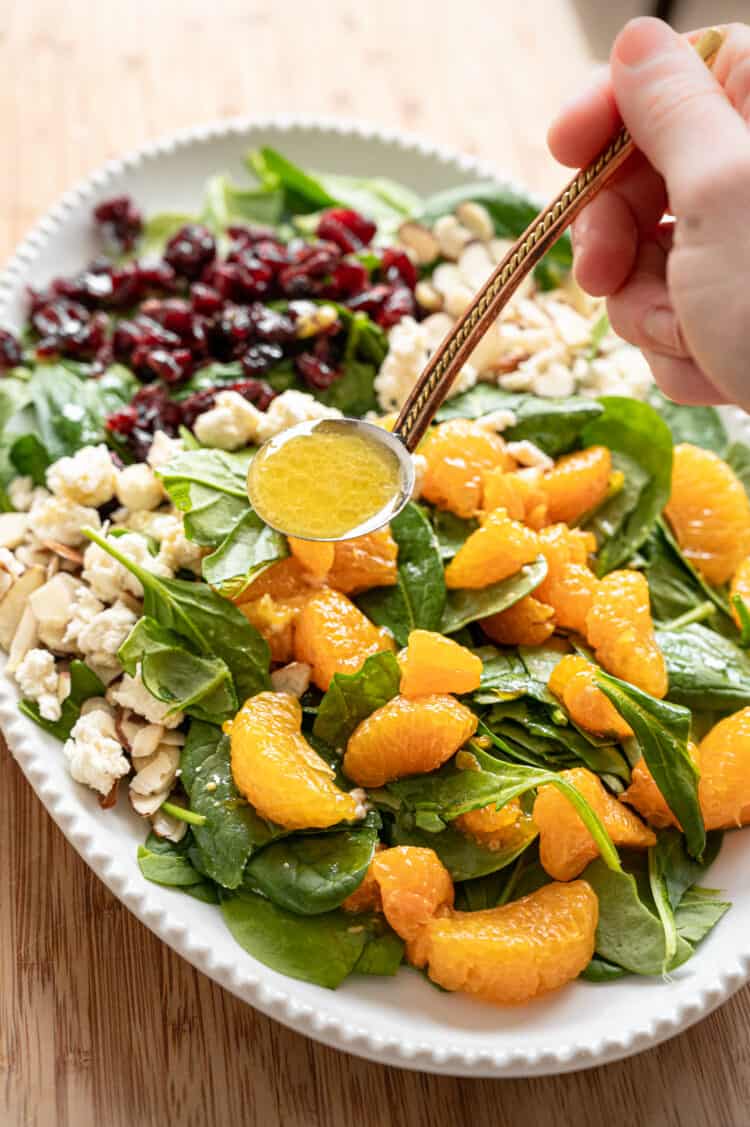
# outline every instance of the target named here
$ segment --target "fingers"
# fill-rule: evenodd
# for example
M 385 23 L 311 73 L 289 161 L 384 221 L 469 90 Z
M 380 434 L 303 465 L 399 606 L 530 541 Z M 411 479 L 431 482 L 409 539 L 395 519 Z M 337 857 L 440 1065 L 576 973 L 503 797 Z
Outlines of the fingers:
M 688 405 L 718 405 L 728 402 L 727 398 L 720 393 L 699 369 L 692 360 L 667 356 L 647 351 L 643 351 L 657 383 L 667 397 L 678 403 Z
M 579 168 L 585 165 L 605 146 L 621 126 L 620 120 L 608 68 L 601 68 L 589 88 L 574 98 L 564 106 L 549 128 L 547 138 L 548 146 L 553 156 L 561 163 L 570 167 Z
M 637 146 L 669 184 L 671 203 L 679 216 L 706 186 L 709 176 L 714 184 L 720 169 L 733 169 L 746 151 L 750 161 L 750 142 L 746 126 L 726 98 L 718 82 L 685 39 L 659 20 L 642 18 L 630 22 L 615 40 L 611 60 L 611 74 L 617 104 Z
M 726 30 L 726 37 L 714 63 L 713 72 L 737 112 L 742 116 L 746 123 L 750 125 L 750 27 L 742 24 L 732 24 Z

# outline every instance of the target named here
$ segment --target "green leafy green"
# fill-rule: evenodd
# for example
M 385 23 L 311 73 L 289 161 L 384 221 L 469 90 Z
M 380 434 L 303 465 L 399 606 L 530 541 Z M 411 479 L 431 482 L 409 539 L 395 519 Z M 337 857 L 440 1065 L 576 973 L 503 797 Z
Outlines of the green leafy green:
M 138 846 L 137 861 L 142 874 L 145 878 L 162 885 L 178 888 L 194 898 L 207 903 L 218 904 L 218 896 L 215 884 L 192 863 L 191 856 L 195 849 L 189 829 L 180 842 L 176 843 L 159 837 L 153 831 L 149 834 L 144 846 Z
M 10 447 L 9 456 L 12 463 L 19 474 L 31 477 L 35 486 L 46 486 L 46 472 L 50 462 L 50 458 L 46 448 L 36 434 L 30 433 L 17 438 Z
M 656 638 L 666 662 L 669 680 L 668 699 L 693 709 L 704 710 L 722 710 L 739 709 L 750 703 L 750 658 L 728 639 L 699 623 L 694 623 L 677 630 L 657 629 Z
M 625 472 L 624 488 L 603 504 L 586 524 L 595 533 L 599 546 L 597 572 L 602 575 L 628 562 L 649 535 L 669 497 L 671 486 L 672 458 L 672 438 L 668 427 L 654 408 L 645 403 L 623 397 L 604 397 L 599 402 L 604 406 L 604 413 L 584 427 L 581 436 L 583 446 L 604 445 L 613 452 L 613 465 Z M 636 488 L 631 493 L 631 482 Z
M 389 927 L 380 934 L 375 930 L 368 940 L 358 960 L 353 969 L 353 973 L 380 976 L 392 976 L 396 974 L 403 960 L 404 950 L 404 943 Z
M 200 221 L 212 228 L 217 234 L 221 234 L 232 224 L 254 223 L 266 225 L 277 225 L 282 217 L 284 201 L 282 192 L 269 185 L 239 186 L 226 175 L 219 174 L 210 178 L 207 184 Z
M 730 599 L 731 605 L 739 622 L 740 630 L 739 644 L 743 649 L 750 647 L 750 608 L 746 600 L 740 594 L 733 594 Z
M 438 630 L 440 626 L 446 597 L 443 566 L 435 533 L 421 509 L 412 502 L 391 523 L 390 528 L 398 547 L 398 573 L 396 586 L 376 588 L 360 595 L 357 602 L 366 615 L 376 624 L 390 628 L 399 645 L 406 645 L 409 633 L 414 629 Z
M 490 383 L 479 383 L 474 387 L 441 405 L 436 417 L 438 421 L 454 418 L 476 418 L 493 411 L 502 409 L 513 411 L 516 423 L 503 431 L 503 437 L 513 441 L 529 440 L 554 458 L 566 453 L 576 446 L 585 427 L 604 413 L 604 408 L 597 400 L 581 397 L 557 399 L 540 398 L 531 394 L 510 392 Z
M 688 751 L 691 715 L 688 709 L 650 696 L 639 689 L 600 670 L 597 673 L 597 684 L 632 729 L 647 765 L 661 793 L 683 829 L 689 851 L 695 857 L 700 858 L 705 848 L 706 835 L 698 799 L 698 773 Z
M 725 459 L 731 468 L 742 483 L 747 493 L 750 495 L 750 446 L 742 442 L 735 441 L 731 444 L 725 454 Z
M 694 886 L 686 892 L 675 911 L 675 923 L 680 938 L 695 946 L 702 941 L 730 908 L 732 903 L 721 899 L 715 890 L 701 888 Z
M 182 748 L 180 760 L 180 776 L 182 784 L 189 796 L 196 775 L 202 764 L 207 758 L 215 753 L 222 739 L 222 731 L 217 725 L 193 719 L 190 724 L 185 742 Z
M 216 550 L 202 560 L 202 577 L 226 598 L 235 600 L 255 578 L 270 565 L 288 554 L 286 539 L 282 534 L 266 525 L 252 509 L 248 509 L 240 518 Z
M 628 975 L 629 972 L 626 969 L 597 956 L 594 956 L 586 968 L 581 973 L 579 977 L 584 980 L 595 983 L 605 983 L 613 981 Z
M 192 581 L 158 577 L 141 567 L 117 549 L 115 542 L 90 529 L 84 529 L 85 534 L 136 576 L 144 588 L 144 613 L 162 625 L 188 638 L 203 656 L 223 660 L 231 671 L 238 697 L 242 701 L 269 686 L 270 653 L 266 642 L 234 605 L 212 591 L 207 585 Z
M 474 520 L 465 520 L 446 510 L 432 509 L 429 514 L 437 538 L 440 555 L 443 560 L 453 558 L 470 534 L 478 528 L 478 522 Z
M 473 589 L 455 589 L 448 592 L 440 628 L 444 634 L 452 634 L 470 623 L 508 608 L 535 589 L 544 578 L 547 570 L 546 559 L 540 555 L 535 562 L 523 566 L 517 573 L 503 580 L 483 588 Z
M 245 885 L 262 894 L 278 906 L 304 916 L 316 915 L 333 910 L 358 888 L 365 876 L 379 837 L 375 826 L 349 829 L 334 833 L 292 835 L 267 846 L 250 858 L 246 868 Z
M 246 478 L 250 458 L 248 454 L 231 454 L 223 451 L 209 449 L 180 453 L 157 471 L 174 505 L 183 512 L 186 535 L 199 544 L 216 548 L 228 537 L 238 522 L 250 509 L 247 495 Z
M 105 687 L 98 675 L 87 665 L 79 660 L 73 660 L 70 665 L 70 693 L 61 704 L 61 717 L 54 721 L 41 717 L 38 702 L 33 700 L 21 700 L 19 704 L 20 711 L 31 719 L 41 728 L 62 741 L 68 739 L 74 726 L 80 715 L 81 705 L 90 698 L 104 695 Z
M 690 443 L 713 451 L 721 456 L 725 454 L 728 443 L 728 436 L 719 412 L 713 406 L 686 406 L 675 403 L 666 397 L 655 385 L 649 394 L 648 401 L 665 421 L 670 429 L 674 443 Z
M 313 734 L 333 748 L 342 748 L 359 723 L 399 693 L 400 669 L 395 655 L 388 650 L 368 657 L 355 674 L 334 674 L 330 685 L 319 706 L 313 728 Z
M 412 811 L 399 812 L 393 825 L 391 839 L 393 845 L 409 845 L 434 849 L 454 881 L 464 881 L 482 877 L 507 867 L 532 844 L 538 833 L 531 818 L 523 823 L 503 848 L 491 848 L 476 841 L 450 824 L 434 833 L 420 829 Z
M 489 645 L 478 648 L 474 651 L 482 661 L 483 665 L 479 689 L 474 692 L 473 699 L 478 704 L 493 704 L 499 701 L 513 700 L 521 696 L 528 696 L 548 704 L 553 707 L 557 707 L 557 702 L 547 688 L 549 674 L 538 667 L 529 667 L 521 651 L 501 650 Z M 555 650 L 555 664 L 563 655 Z
M 154 253 L 163 251 L 169 239 L 183 227 L 198 221 L 196 216 L 187 213 L 173 212 L 158 212 L 146 219 L 141 239 L 141 245 L 143 250 L 150 253 Z
M 659 870 L 665 882 L 669 904 L 675 911 L 680 904 L 686 891 L 700 880 L 716 859 L 721 849 L 723 834 L 719 831 L 713 831 L 707 834 L 706 848 L 700 862 L 689 855 L 686 849 L 683 835 L 677 829 L 670 828 L 660 831 L 657 844 L 653 849 L 656 856 Z

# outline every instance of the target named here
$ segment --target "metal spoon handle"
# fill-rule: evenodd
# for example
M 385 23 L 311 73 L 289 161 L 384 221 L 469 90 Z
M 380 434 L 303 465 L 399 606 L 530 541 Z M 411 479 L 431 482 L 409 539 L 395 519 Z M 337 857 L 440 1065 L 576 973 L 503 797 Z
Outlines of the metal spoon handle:
M 512 247 L 432 356 L 413 388 L 395 424 L 394 431 L 410 451 L 414 451 L 448 392 L 455 378 L 479 342 L 525 277 L 592 198 L 600 190 L 636 148 L 627 129 L 623 128 L 588 166 L 581 170 L 560 193 L 533 221 Z M 711 28 L 695 44 L 696 52 L 710 65 L 723 40 L 723 33 Z

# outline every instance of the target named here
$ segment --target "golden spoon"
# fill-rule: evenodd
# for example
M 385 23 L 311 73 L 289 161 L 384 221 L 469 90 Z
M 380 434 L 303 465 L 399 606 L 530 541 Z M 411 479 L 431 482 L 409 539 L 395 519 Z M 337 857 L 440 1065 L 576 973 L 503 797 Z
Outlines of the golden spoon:
M 592 198 L 636 149 L 628 131 L 624 126 L 613 139 L 539 214 L 514 244 L 434 353 L 413 388 L 397 419 L 392 434 L 375 425 L 354 419 L 335 420 L 335 428 L 340 432 L 346 430 L 378 445 L 383 456 L 387 453 L 399 461 L 398 483 L 392 501 L 371 513 L 345 536 L 295 533 L 309 540 L 347 539 L 372 531 L 391 520 L 408 502 L 414 483 L 414 470 L 411 456 L 446 396 L 459 371 L 525 277 Z M 251 464 L 248 479 L 250 497 L 259 515 L 273 527 L 286 531 L 276 514 L 264 514 L 262 499 L 256 485 L 253 467 L 262 465 L 280 445 L 295 437 L 313 438 L 320 429 L 331 431 L 332 421 L 321 421 L 293 427 L 263 446 Z M 695 50 L 710 68 L 724 37 L 721 31 L 709 28 L 695 43 Z

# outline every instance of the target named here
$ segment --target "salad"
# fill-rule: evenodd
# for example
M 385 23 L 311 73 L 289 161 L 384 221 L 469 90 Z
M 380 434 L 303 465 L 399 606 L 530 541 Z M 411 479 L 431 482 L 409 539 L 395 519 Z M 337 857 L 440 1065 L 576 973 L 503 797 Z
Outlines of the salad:
M 409 963 L 440 987 L 499 1004 L 521 1003 L 578 978 L 603 983 L 627 975 L 665 975 L 683 964 L 731 906 L 705 879 L 725 832 L 750 820 L 750 447 L 731 442 L 715 409 L 677 407 L 655 390 L 642 356 L 611 332 L 601 306 L 575 288 L 567 239 L 552 249 L 473 353 L 416 454 L 415 496 L 388 528 L 335 545 L 288 538 L 264 525 L 247 500 L 246 474 L 257 445 L 299 421 L 355 414 L 389 427 L 429 355 L 536 211 L 533 202 L 497 183 L 471 183 L 423 200 L 401 184 L 306 171 L 272 149 L 248 154 L 249 184 L 215 176 L 197 213 L 143 216 L 127 196 L 104 200 L 93 211 L 103 255 L 76 274 L 29 293 L 28 320 L 20 334 L 0 330 L 0 642 L 25 715 L 56 738 L 73 777 L 107 808 L 127 800 L 145 824 L 137 861 L 144 878 L 215 905 L 241 948 L 279 972 L 334 989 L 351 974 L 392 975 Z

